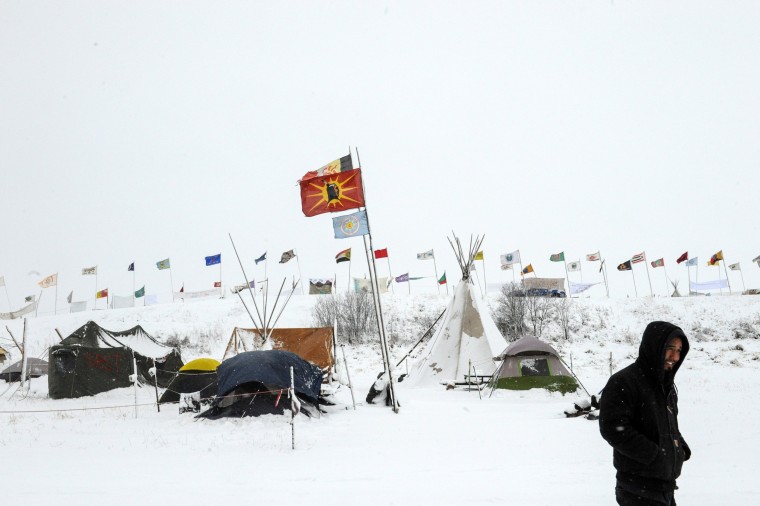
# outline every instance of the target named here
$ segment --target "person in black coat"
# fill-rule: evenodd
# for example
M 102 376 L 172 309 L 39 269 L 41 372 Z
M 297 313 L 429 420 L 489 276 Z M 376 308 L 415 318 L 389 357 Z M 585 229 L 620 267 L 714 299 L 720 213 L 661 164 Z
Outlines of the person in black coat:
M 678 424 L 677 391 L 674 384 L 674 377 L 689 351 L 688 341 L 682 329 L 669 322 L 651 322 L 645 329 L 639 349 L 639 356 L 635 362 L 611 376 L 602 392 L 600 403 L 599 424 L 601 435 L 613 448 L 613 464 L 617 471 L 615 492 L 618 505 L 664 505 L 675 506 L 674 492 L 684 461 L 690 458 L 691 452 L 679 430 Z

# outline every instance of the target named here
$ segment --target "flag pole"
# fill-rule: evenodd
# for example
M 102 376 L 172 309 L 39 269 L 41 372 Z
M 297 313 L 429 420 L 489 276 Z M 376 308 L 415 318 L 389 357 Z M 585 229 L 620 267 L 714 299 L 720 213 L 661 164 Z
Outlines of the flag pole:
M 663 262 L 663 266 L 666 284 L 666 290 L 665 295 L 667 298 L 668 294 L 667 296 L 669 289 L 668 284 L 668 280 L 667 271 L 665 266 Z M 664 260 L 663 261 L 664 263 Z
M 632 265 L 631 268 L 631 270 L 633 282 L 635 290 L 635 294 L 638 299 L 638 294 L 636 285 L 635 281 L 635 277 Z
M 174 302 L 175 298 L 174 299 L 173 282 L 173 278 L 172 273 L 171 262 L 169 262 L 169 266 L 170 280 L 171 290 L 172 302 Z
M 379 287 L 374 259 L 374 251 L 370 223 L 366 203 L 366 193 L 364 187 L 364 180 L 362 177 L 362 193 L 365 203 L 364 209 L 367 220 L 367 236 L 362 236 L 365 243 L 365 253 L 366 251 L 366 237 L 369 236 L 369 242 L 371 265 L 370 276 L 373 287 L 373 291 L 378 319 L 378 330 L 380 331 L 381 345 L 385 368 L 388 374 L 388 379 L 390 399 L 392 406 L 394 412 L 398 413 L 399 409 L 399 405 L 395 390 L 392 365 L 390 359 L 386 336 L 385 335 L 385 328 L 379 291 Z M 358 149 L 356 147 L 357 160 L 361 166 Z
M 727 282 L 729 290 L 729 294 L 732 294 L 732 290 L 730 285 L 730 281 L 727 272 L 726 266 L 726 262 L 727 261 L 723 260 L 724 271 L 726 275 Z
M 742 282 L 743 288 L 743 292 L 746 292 L 746 286 L 744 282 L 743 275 L 742 271 L 740 266 L 739 265 L 739 270 Z
M 350 293 L 351 289 L 351 270 L 352 258 L 350 254 L 349 255 L 349 263 L 348 276 L 347 289 L 347 293 Z
M 57 315 L 57 299 L 58 299 L 57 295 L 58 291 L 58 279 L 57 277 L 58 273 L 56 273 L 56 283 L 55 288 L 56 286 L 55 292 L 54 311 L 54 315 Z
M 570 285 L 569 274 L 567 268 L 567 262 L 563 259 L 563 263 L 565 268 L 566 274 L 566 279 L 568 286 L 568 292 L 570 292 L 570 296 L 572 299 L 572 294 L 570 290 Z M 564 257 L 564 251 L 563 253 L 563 257 Z
M 132 295 L 133 301 L 133 307 L 135 304 L 135 274 L 134 267 L 132 271 L 133 273 L 133 297 Z
M 602 259 L 600 252 L 598 251 L 602 264 L 601 266 L 603 270 L 603 275 L 605 283 L 606 289 L 607 298 L 609 298 L 609 292 L 608 275 L 606 262 Z
M 387 261 L 388 265 L 389 274 L 389 278 L 391 281 L 391 287 L 392 293 L 395 293 L 393 279 L 393 277 L 390 264 L 389 256 L 386 256 Z
M 95 277 L 96 281 L 95 285 L 96 285 L 94 290 L 95 294 L 94 305 L 93 309 L 97 309 L 97 295 L 98 289 L 97 291 L 98 285 L 98 267 L 96 264 L 95 269 Z
M 439 295 L 440 293 L 440 283 L 438 283 L 439 278 L 437 274 L 437 265 L 434 252 L 434 248 L 433 250 L 430 250 L 433 252 L 434 268 L 436 282 L 438 290 Z M 448 293 L 448 285 L 447 287 L 447 295 Z
M 648 260 L 646 257 L 646 253 L 644 256 L 644 261 L 647 273 L 648 281 L 650 289 L 650 297 L 653 297 L 653 293 L 652 289 L 650 273 L 649 272 L 649 267 Z
M 294 249 L 295 256 L 296 256 L 299 274 L 299 283 L 301 287 L 301 291 L 302 295 L 304 295 L 303 282 L 303 278 L 301 273 L 299 256 L 298 255 Z
M 687 283 L 688 289 L 688 296 L 691 296 L 690 277 L 690 266 L 687 262 L 687 269 L 688 285 Z

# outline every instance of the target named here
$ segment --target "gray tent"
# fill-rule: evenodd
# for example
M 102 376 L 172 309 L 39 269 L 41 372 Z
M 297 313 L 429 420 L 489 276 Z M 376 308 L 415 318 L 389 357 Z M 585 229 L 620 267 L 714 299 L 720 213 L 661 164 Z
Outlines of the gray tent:
M 35 378 L 47 374 L 48 370 L 48 362 L 37 358 L 29 357 L 27 360 L 27 377 Z M 22 361 L 20 360 L 5 369 L 0 373 L 0 379 L 3 379 L 7 382 L 11 382 L 20 381 L 22 369 Z
M 504 350 L 498 358 L 503 362 L 494 375 L 492 380 L 495 388 L 518 390 L 525 390 L 533 388 L 542 388 L 552 391 L 559 391 L 563 393 L 574 392 L 579 388 L 577 381 L 561 360 L 557 351 L 550 345 L 533 336 L 523 336 Z

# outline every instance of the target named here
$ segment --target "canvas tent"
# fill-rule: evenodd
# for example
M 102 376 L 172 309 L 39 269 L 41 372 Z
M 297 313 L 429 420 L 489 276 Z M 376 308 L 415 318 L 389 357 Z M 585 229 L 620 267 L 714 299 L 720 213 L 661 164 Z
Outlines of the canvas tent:
M 191 361 L 180 368 L 173 376 L 159 400 L 159 403 L 179 402 L 180 398 L 180 394 L 187 394 L 199 392 L 201 399 L 208 399 L 217 394 L 217 375 L 216 370 L 220 362 L 211 358 L 200 358 Z
M 505 348 L 506 342 L 493 321 L 486 305 L 475 288 L 470 277 L 470 267 L 480 244 L 477 240 L 468 257 L 457 253 L 463 277 L 457 286 L 445 312 L 444 321 L 410 369 L 409 381 L 417 386 L 421 386 L 445 383 L 467 383 L 467 377 L 473 374 L 480 376 L 490 376 L 496 369 L 495 357 Z
M 282 350 L 260 350 L 244 352 L 226 360 L 217 368 L 218 384 L 217 396 L 208 410 L 201 413 L 200 417 L 214 419 L 226 417 L 258 416 L 264 414 L 283 414 L 285 410 L 293 409 L 291 402 L 287 397 L 287 391 L 291 384 L 291 368 L 292 366 L 296 397 L 301 401 L 316 408 L 318 404 L 322 379 L 322 372 L 320 368 L 304 360 L 294 353 Z
M 138 382 L 152 385 L 156 381 L 159 387 L 166 387 L 176 371 L 183 365 L 179 350 L 161 343 L 147 333 L 142 327 L 138 326 L 122 331 L 111 331 L 103 328 L 93 321 L 89 321 L 66 338 L 59 344 L 51 347 L 48 374 L 49 396 L 54 399 L 71 398 L 92 395 L 113 389 L 131 386 L 129 378 L 134 372 L 133 357 L 137 364 Z M 155 380 L 150 371 L 155 364 L 157 372 Z
M 27 360 L 27 378 L 36 378 L 48 373 L 48 362 L 37 358 L 29 357 Z M 22 371 L 22 361 L 21 359 L 3 370 L 0 374 L 0 378 L 8 382 L 15 382 L 20 380 Z
M 502 362 L 499 368 L 493 376 L 492 385 L 496 388 L 516 390 L 525 390 L 535 388 L 544 388 L 551 391 L 559 391 L 563 393 L 575 392 L 580 386 L 572 374 L 564 365 L 558 353 L 551 345 L 533 336 L 523 336 L 507 347 L 499 357 Z
M 280 328 L 270 329 L 271 349 L 289 351 L 316 365 L 325 371 L 331 370 L 335 363 L 335 358 L 333 332 L 333 327 L 324 327 L 320 328 Z M 244 351 L 261 350 L 264 344 L 262 334 L 259 329 L 236 327 L 233 330 L 222 360 Z

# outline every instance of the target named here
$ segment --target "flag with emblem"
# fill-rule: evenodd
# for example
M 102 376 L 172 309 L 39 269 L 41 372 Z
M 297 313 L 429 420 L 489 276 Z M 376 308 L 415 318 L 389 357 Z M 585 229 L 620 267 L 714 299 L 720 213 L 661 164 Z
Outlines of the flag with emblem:
M 348 171 L 314 177 L 300 182 L 302 212 L 308 217 L 330 212 L 338 212 L 364 207 L 364 200 L 361 175 L 361 169 L 354 169 Z

